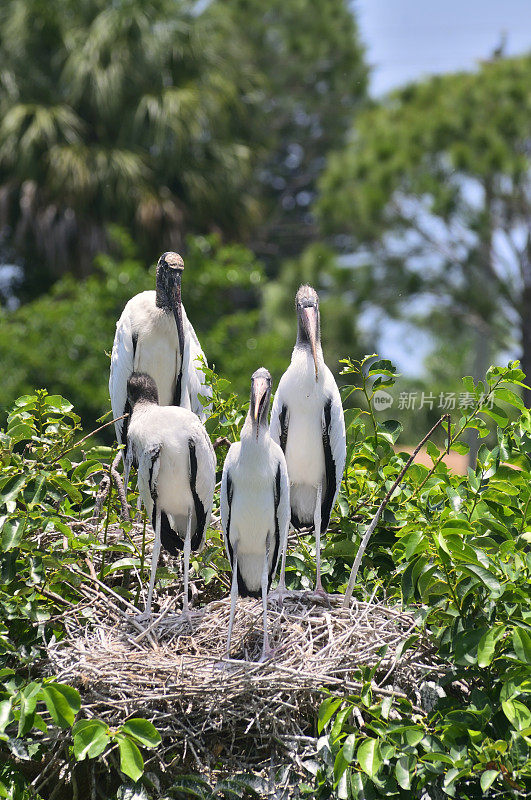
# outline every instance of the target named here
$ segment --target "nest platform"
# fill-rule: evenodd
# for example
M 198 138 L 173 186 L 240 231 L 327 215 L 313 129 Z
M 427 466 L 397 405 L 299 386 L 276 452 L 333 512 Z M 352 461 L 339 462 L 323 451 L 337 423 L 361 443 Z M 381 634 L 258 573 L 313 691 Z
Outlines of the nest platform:
M 261 664 L 262 612 L 260 600 L 238 599 L 233 631 L 231 661 L 225 660 L 230 598 L 212 602 L 193 614 L 192 626 L 177 612 L 175 598 L 166 597 L 147 625 L 135 619 L 135 608 L 97 582 L 80 588 L 87 601 L 61 615 L 68 635 L 49 647 L 47 669 L 60 681 L 76 686 L 82 695 L 84 714 L 101 718 L 113 726 L 134 715 L 151 720 L 163 737 L 162 746 L 149 757 L 167 764 L 174 757 L 191 768 L 214 769 L 221 759 L 225 767 L 256 770 L 273 758 L 273 750 L 303 753 L 306 746 L 315 748 L 315 717 L 325 689 L 339 693 L 360 693 L 360 666 L 378 666 L 372 679 L 373 697 L 406 696 L 422 714 L 418 689 L 428 673 L 434 674 L 432 648 L 421 639 L 398 657 L 397 648 L 418 627 L 413 617 L 396 607 L 353 601 L 349 610 L 342 607 L 343 596 L 331 596 L 329 607 L 311 602 L 303 595 L 286 599 L 282 607 L 272 602 L 269 609 L 270 642 L 276 652 L 273 658 Z

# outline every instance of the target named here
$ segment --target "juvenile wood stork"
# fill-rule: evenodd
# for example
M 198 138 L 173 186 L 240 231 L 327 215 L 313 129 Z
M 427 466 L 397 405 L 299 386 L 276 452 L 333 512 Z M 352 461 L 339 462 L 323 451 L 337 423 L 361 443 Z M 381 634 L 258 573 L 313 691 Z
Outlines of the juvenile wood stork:
M 133 373 L 127 383 L 127 393 L 132 412 L 129 425 L 126 466 L 134 460 L 138 467 L 139 491 L 155 532 L 149 589 L 144 617 L 150 617 L 154 585 L 161 544 L 173 555 L 184 549 L 184 593 L 183 612 L 189 620 L 188 585 L 190 551 L 202 548 L 211 513 L 215 483 L 216 457 L 206 430 L 196 415 L 183 407 L 159 406 L 157 388 L 152 377 L 144 373 Z
M 324 362 L 320 338 L 319 294 L 311 287 L 304 285 L 299 288 L 295 299 L 298 322 L 298 333 L 290 365 L 280 380 L 273 404 L 270 429 L 272 439 L 279 444 L 285 454 L 290 484 L 291 522 L 295 529 L 308 528 L 316 533 L 316 580 L 315 593 L 326 599 L 321 580 L 320 553 L 320 539 L 327 529 L 332 509 L 340 486 L 346 459 L 346 442 L 344 416 L 338 387 L 331 372 Z M 281 597 L 285 590 L 285 554 L 284 550 L 278 593 Z
M 211 390 L 205 383 L 204 375 L 196 359 L 204 355 L 192 325 L 188 319 L 181 301 L 181 280 L 184 264 L 181 256 L 173 252 L 165 252 L 159 258 L 156 274 L 156 289 L 139 293 L 128 301 L 117 323 L 111 359 L 109 386 L 112 409 L 115 418 L 131 411 L 128 401 L 127 384 L 129 377 L 135 372 L 144 372 L 155 380 L 160 406 L 175 405 L 190 409 L 204 422 L 208 411 L 201 405 L 198 395 L 211 396 Z M 115 423 L 118 444 L 126 444 L 129 421 L 127 417 Z
M 227 645 L 227 658 L 230 654 L 231 638 L 237 595 L 259 597 L 261 592 L 263 607 L 263 644 L 261 661 L 271 656 L 267 627 L 267 593 L 278 564 L 280 550 L 286 546 L 289 523 L 289 483 L 285 458 L 280 446 L 271 439 L 268 428 L 268 415 L 271 392 L 271 376 L 266 369 L 260 368 L 251 377 L 250 408 L 241 432 L 241 441 L 231 445 L 224 464 L 221 487 L 221 519 L 228 557 L 232 567 L 231 604 Z

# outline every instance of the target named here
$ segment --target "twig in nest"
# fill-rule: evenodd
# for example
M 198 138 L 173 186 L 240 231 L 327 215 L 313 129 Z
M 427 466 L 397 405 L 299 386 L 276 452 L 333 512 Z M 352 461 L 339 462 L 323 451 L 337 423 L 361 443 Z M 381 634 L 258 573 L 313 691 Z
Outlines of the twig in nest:
M 364 535 L 351 570 L 348 586 L 345 595 L 343 603 L 343 607 L 348 607 L 352 596 L 354 586 L 361 561 L 371 536 L 374 531 L 382 513 L 391 498 L 392 495 L 416 457 L 421 448 L 434 432 L 444 421 L 448 420 L 448 425 L 450 425 L 450 415 L 445 414 L 437 421 L 417 446 L 401 471 L 393 485 L 378 508 L 373 518 Z
M 130 516 L 127 502 L 126 491 L 127 487 L 124 488 L 124 485 L 121 477 L 117 470 L 118 465 L 122 457 L 122 452 L 119 450 L 111 466 L 111 474 L 116 486 L 121 508 L 122 517 L 125 522 L 130 522 Z
M 79 447 L 82 443 L 95 434 L 107 427 L 124 418 L 130 415 L 127 413 L 122 415 L 107 422 L 96 429 L 87 434 L 81 439 L 72 445 L 61 452 L 56 458 L 51 461 L 51 465 L 55 464 L 59 460 L 64 457 L 65 454 Z
M 110 490 L 111 482 L 109 474 L 105 473 L 101 480 L 95 500 L 94 510 L 92 519 L 94 523 L 97 523 L 101 515 L 102 508 Z

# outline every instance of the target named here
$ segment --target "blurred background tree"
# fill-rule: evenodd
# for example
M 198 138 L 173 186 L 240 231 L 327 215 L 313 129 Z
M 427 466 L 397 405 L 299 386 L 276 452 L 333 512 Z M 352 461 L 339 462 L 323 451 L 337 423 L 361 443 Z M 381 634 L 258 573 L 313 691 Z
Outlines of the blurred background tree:
M 322 180 L 319 215 L 325 233 L 348 235 L 345 248 L 358 253 L 356 270 L 367 297 L 384 308 L 386 313 L 407 318 L 429 331 L 447 353 L 460 353 L 458 369 L 482 378 L 493 357 L 520 342 L 524 372 L 531 373 L 531 153 L 529 136 L 531 117 L 531 57 L 485 62 L 477 72 L 442 76 L 405 87 L 357 117 L 348 147 L 332 156 Z M 455 377 L 456 358 L 446 358 L 446 375 L 441 375 L 445 360 L 437 359 L 439 379 Z
M 255 204 L 249 182 L 252 162 L 261 146 L 254 125 L 250 147 L 250 118 L 259 99 L 258 81 L 246 42 L 223 4 L 213 3 L 199 16 L 193 15 L 193 4 L 171 0 L 125 0 L 110 4 L 102 0 L 7 0 L 0 7 L 0 225 L 5 239 L 24 260 L 24 284 L 19 293 L 23 299 L 38 295 L 65 271 L 81 277 L 90 272 L 95 254 L 110 249 L 106 229 L 111 222 L 126 225 L 134 237 L 141 256 L 151 261 L 159 250 L 182 249 L 185 232 L 222 230 L 226 236 L 240 236 L 253 218 Z
M 267 131 L 267 145 L 255 166 L 253 180 L 262 203 L 262 215 L 251 233 L 249 243 L 254 252 L 266 262 L 270 274 L 276 274 L 283 258 L 299 256 L 306 246 L 318 239 L 318 230 L 312 208 L 316 195 L 318 179 L 324 168 L 327 154 L 344 143 L 354 115 L 367 99 L 368 73 L 355 16 L 351 4 L 342 0 L 269 0 L 266 4 L 260 0 L 225 0 L 233 10 L 236 22 L 246 33 L 262 82 L 263 99 L 256 120 L 258 129 Z

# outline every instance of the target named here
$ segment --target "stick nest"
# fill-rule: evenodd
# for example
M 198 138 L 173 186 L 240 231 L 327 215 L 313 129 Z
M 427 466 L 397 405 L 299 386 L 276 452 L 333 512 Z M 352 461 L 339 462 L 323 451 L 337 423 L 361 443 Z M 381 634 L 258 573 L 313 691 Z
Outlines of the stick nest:
M 62 615 L 68 636 L 49 647 L 47 668 L 56 679 L 76 686 L 82 694 L 84 711 L 116 726 L 132 715 L 152 720 L 164 739 L 154 758 L 167 764 L 169 755 L 203 770 L 222 760 L 225 766 L 254 769 L 271 757 L 275 747 L 292 748 L 294 742 L 315 741 L 315 717 L 325 687 L 340 694 L 361 692 L 359 667 L 378 665 L 372 680 L 373 697 L 404 696 L 420 706 L 419 686 L 433 668 L 428 643 L 420 641 L 398 658 L 396 649 L 415 629 L 415 620 L 397 607 L 353 601 L 349 610 L 341 608 L 342 596 L 330 597 L 330 608 L 314 604 L 302 595 L 284 600 L 283 608 L 272 602 L 269 609 L 270 640 L 276 656 L 265 663 L 257 663 L 261 653 L 262 623 L 260 600 L 238 599 L 233 632 L 231 662 L 224 661 L 230 604 L 229 598 L 211 602 L 193 614 L 192 626 L 176 612 L 176 597 L 166 597 L 149 623 L 138 623 L 133 607 L 94 578 L 79 589 L 87 600 Z

